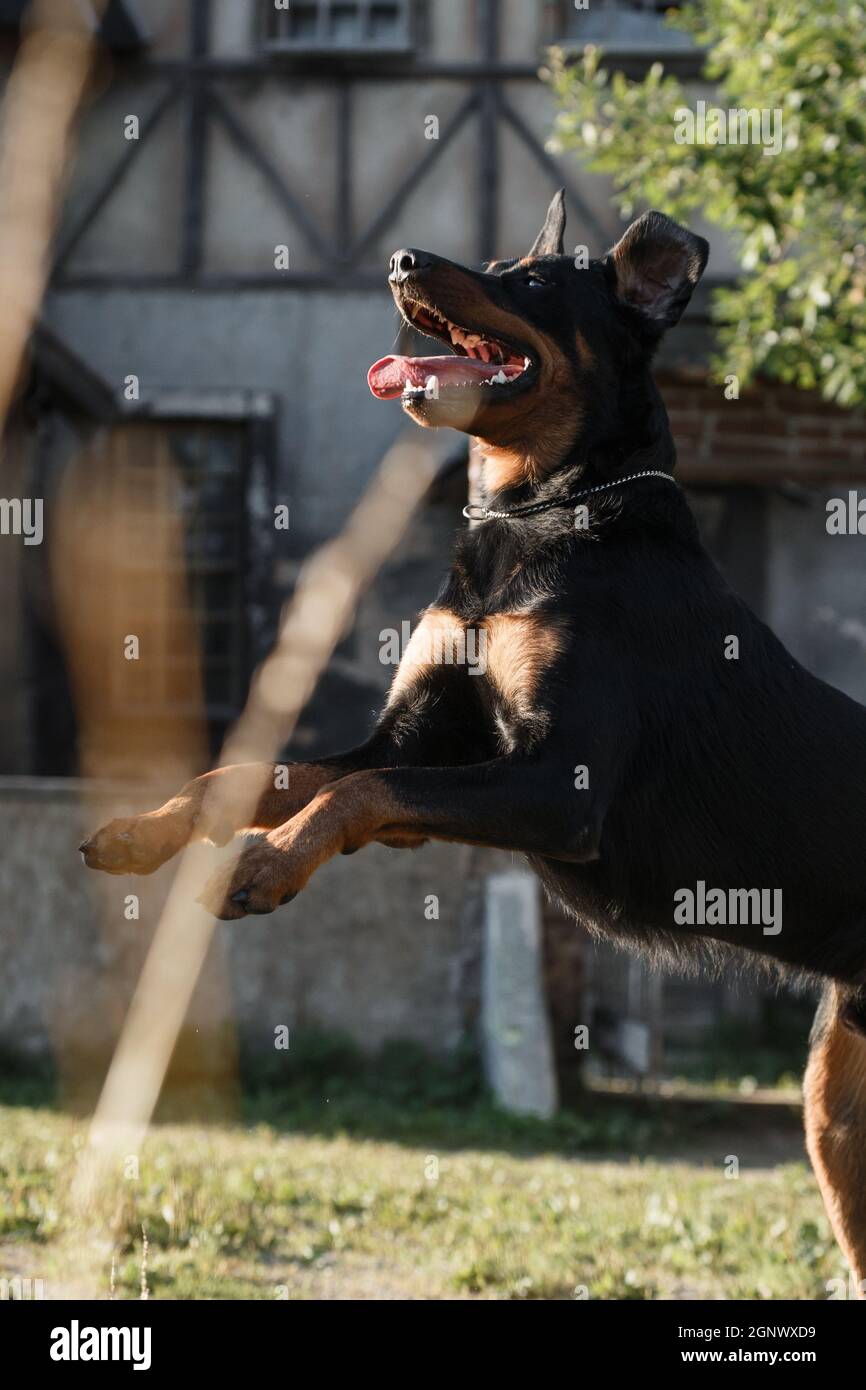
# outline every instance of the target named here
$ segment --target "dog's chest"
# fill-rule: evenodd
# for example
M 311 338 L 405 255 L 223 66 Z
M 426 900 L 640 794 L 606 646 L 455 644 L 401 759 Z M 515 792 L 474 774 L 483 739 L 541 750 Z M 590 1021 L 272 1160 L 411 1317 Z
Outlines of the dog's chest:
M 504 752 L 535 741 L 547 725 L 549 702 L 545 679 L 564 646 L 564 632 L 557 620 L 544 612 L 500 610 L 487 614 L 437 606 L 427 610 L 412 636 L 392 691 L 392 698 L 409 684 L 435 677 L 435 671 L 443 667 L 456 668 L 472 686 L 489 725 Z
M 545 678 L 561 650 L 563 638 L 557 624 L 541 613 L 500 612 L 481 618 L 477 623 L 479 659 L 483 666 L 482 698 L 496 724 L 500 742 L 509 750 L 517 746 L 527 734 L 536 733 L 541 722 L 546 719 Z

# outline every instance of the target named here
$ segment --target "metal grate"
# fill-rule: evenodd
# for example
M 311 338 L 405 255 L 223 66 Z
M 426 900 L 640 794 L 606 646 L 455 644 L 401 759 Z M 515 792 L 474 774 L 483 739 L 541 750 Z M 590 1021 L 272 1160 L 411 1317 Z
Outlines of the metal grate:
M 242 707 L 246 687 L 244 584 L 246 529 L 244 485 L 244 434 L 238 426 L 196 421 L 162 426 L 141 425 L 114 434 L 112 481 L 120 501 L 115 513 L 119 545 L 116 591 L 123 596 L 123 625 L 140 636 L 153 659 L 133 666 L 111 664 L 114 700 L 131 716 L 157 710 L 164 714 L 187 712 L 200 688 L 210 725 L 224 726 Z M 111 608 L 114 595 L 105 596 Z
M 265 0 L 265 19 L 264 40 L 266 47 L 291 52 L 405 52 L 411 48 L 410 0 L 358 0 L 357 4 L 342 0 L 290 0 L 287 6 L 278 6 L 274 0 Z

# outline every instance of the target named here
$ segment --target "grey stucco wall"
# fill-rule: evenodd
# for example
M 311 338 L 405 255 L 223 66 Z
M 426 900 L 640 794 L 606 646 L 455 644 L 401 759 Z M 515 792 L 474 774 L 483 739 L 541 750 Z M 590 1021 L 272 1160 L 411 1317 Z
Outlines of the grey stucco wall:
M 848 487 L 840 483 L 829 489 L 812 491 L 797 502 L 777 494 L 769 499 L 767 599 L 765 619 L 790 650 L 809 670 L 866 705 L 866 571 L 863 564 L 863 537 L 858 535 L 827 535 L 827 499 L 848 497 Z
M 386 284 L 388 256 L 397 246 L 421 246 L 466 263 L 528 251 L 558 179 L 526 147 L 505 120 L 498 123 L 501 162 L 496 245 L 479 246 L 478 192 L 484 143 L 495 137 L 476 112 L 441 152 L 428 138 L 427 118 L 436 115 L 442 134 L 470 90 L 466 82 L 406 76 L 365 82 L 363 64 L 353 80 L 349 120 L 352 209 L 345 225 L 337 209 L 337 89 L 326 66 L 312 75 L 299 64 L 288 68 L 265 57 L 255 77 L 214 79 L 220 98 L 240 118 L 321 233 L 321 244 L 311 245 L 267 182 L 210 115 L 203 197 L 203 274 L 273 274 L 275 246 L 288 245 L 291 271 L 315 273 L 372 224 L 404 181 L 434 152 L 442 155 L 396 210 L 386 230 L 367 244 L 352 269 L 382 277 L 374 290 L 277 288 L 223 293 L 211 288 L 54 290 L 46 314 L 66 342 L 117 388 L 129 372 L 139 375 L 143 388 L 245 388 L 273 391 L 279 402 L 279 486 L 291 492 L 298 526 L 309 542 L 331 533 L 345 516 L 402 423 L 399 404 L 375 402 L 364 383 L 368 366 L 393 348 L 398 322 Z M 71 254 L 65 275 L 172 275 L 178 268 L 185 168 L 183 105 L 175 102 L 138 150 L 124 138 L 124 118 L 132 113 L 144 122 L 165 89 L 164 77 L 120 65 L 83 119 L 64 215 L 64 230 L 73 227 L 117 159 L 132 156 L 123 178 Z M 429 0 L 423 61 L 466 62 L 479 58 L 478 7 L 468 0 Z M 617 237 L 621 222 L 611 206 L 609 179 L 585 173 L 570 155 L 562 160 L 583 201 L 586 214 L 573 209 L 566 239 L 598 254 Z M 545 43 L 554 38 L 548 5 L 501 0 L 500 46 L 503 63 L 542 64 Z M 210 50 L 222 60 L 255 58 L 257 0 L 212 0 Z M 188 31 L 189 4 L 139 0 L 137 7 L 157 57 L 177 55 Z M 548 87 L 532 79 L 501 81 L 501 93 L 542 145 L 551 133 L 555 109 Z M 730 266 L 718 234 L 713 239 L 713 274 Z M 580 17 L 603 26 L 613 21 L 608 12 Z M 626 13 L 629 25 L 649 19 Z
M 364 1048 L 374 1048 L 384 1040 L 411 1038 L 438 1052 L 453 1049 L 472 1020 L 477 996 L 479 925 L 475 911 L 477 858 L 470 848 L 434 845 L 409 853 L 376 847 L 326 865 L 297 900 L 267 919 L 220 925 L 186 1027 L 216 1036 L 228 1027 L 251 1052 L 265 1055 L 273 1050 L 275 1027 L 321 1028 L 350 1035 Z M 1 877 L 4 893 L 3 931 L 0 937 L 0 1052 L 30 1058 L 53 1056 L 63 1068 L 65 1058 L 76 1055 L 104 1057 L 119 1029 L 175 869 L 169 864 L 151 878 L 115 877 L 88 872 L 75 849 L 84 831 L 121 810 L 150 808 L 155 793 L 143 789 L 119 802 L 81 783 L 27 782 L 0 778 L 0 835 L 4 848 Z M 132 892 L 140 897 L 140 920 L 126 920 L 125 899 Z M 438 920 L 426 914 L 428 896 L 438 897 Z
M 173 291 L 80 291 L 54 294 L 49 301 L 48 320 L 73 348 L 119 390 L 127 373 L 139 375 L 143 391 L 164 388 L 272 390 L 279 399 L 281 415 L 278 449 L 278 485 L 293 501 L 293 521 L 311 540 L 332 534 L 346 517 L 379 460 L 405 423 L 398 404 L 377 402 L 366 387 L 366 368 L 391 349 L 397 326 L 396 315 L 384 280 L 381 293 L 261 292 L 192 295 Z

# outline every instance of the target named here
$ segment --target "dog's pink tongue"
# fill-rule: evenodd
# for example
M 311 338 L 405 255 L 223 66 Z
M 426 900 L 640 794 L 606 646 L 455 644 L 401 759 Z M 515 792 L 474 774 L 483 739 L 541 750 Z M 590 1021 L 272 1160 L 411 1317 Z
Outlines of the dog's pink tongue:
M 512 363 L 501 367 L 473 358 L 458 356 L 415 357 L 389 356 L 375 362 L 368 372 L 368 383 L 373 394 L 380 399 L 392 399 L 401 395 L 406 388 L 424 388 L 430 377 L 436 377 L 440 385 L 461 384 L 490 380 L 502 371 L 509 378 L 520 374 L 521 367 Z

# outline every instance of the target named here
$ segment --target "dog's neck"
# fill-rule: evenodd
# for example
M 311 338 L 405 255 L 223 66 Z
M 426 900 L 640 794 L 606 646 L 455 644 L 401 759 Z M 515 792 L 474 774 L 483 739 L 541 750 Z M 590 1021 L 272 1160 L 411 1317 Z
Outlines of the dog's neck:
M 602 410 L 570 429 L 560 426 L 552 439 L 548 433 L 535 445 L 505 445 L 474 436 L 470 453 L 470 501 L 490 505 L 507 506 L 543 500 L 561 494 L 566 497 L 578 489 L 597 485 L 627 474 L 651 468 L 671 473 L 675 466 L 676 454 L 665 407 L 649 371 L 623 382 L 614 409 Z

